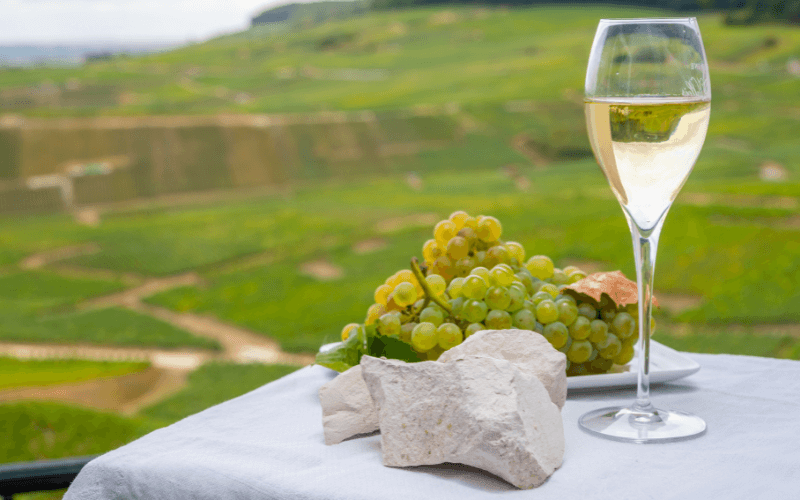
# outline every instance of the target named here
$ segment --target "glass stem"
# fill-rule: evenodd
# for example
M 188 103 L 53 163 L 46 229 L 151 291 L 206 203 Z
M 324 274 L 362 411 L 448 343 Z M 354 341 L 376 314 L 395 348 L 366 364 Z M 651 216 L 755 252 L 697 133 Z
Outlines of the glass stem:
M 652 414 L 654 408 L 650 402 L 649 367 L 653 280 L 659 236 L 661 231 L 666 214 L 666 210 L 654 226 L 649 229 L 642 229 L 629 217 L 629 221 L 632 235 L 637 275 L 639 320 L 637 322 L 639 330 L 639 353 L 638 360 L 639 366 L 637 390 L 637 398 L 633 408 L 637 412 Z

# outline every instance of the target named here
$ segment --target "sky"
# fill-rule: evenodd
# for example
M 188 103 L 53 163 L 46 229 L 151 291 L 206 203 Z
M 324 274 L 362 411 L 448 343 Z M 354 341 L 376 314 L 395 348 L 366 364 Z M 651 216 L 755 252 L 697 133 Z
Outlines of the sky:
M 241 30 L 248 26 L 252 16 L 270 6 L 289 3 L 289 0 L 0 0 L 0 45 L 106 43 L 104 42 L 147 43 L 200 41 L 222 33 Z

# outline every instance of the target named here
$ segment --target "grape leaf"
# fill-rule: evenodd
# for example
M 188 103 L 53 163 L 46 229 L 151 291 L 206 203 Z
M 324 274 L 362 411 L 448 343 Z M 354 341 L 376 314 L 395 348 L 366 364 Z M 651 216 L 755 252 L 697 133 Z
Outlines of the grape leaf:
M 365 336 L 369 339 L 371 329 L 371 336 L 375 336 L 375 330 L 373 325 L 365 327 L 360 327 L 343 342 L 334 348 L 325 352 L 321 352 L 316 355 L 315 363 L 340 372 L 343 372 L 350 368 L 359 364 L 362 355 L 368 352 L 364 345 L 364 340 Z
M 379 336 L 375 335 L 369 342 L 369 355 L 375 357 L 380 357 L 384 356 L 389 359 L 393 359 L 402 360 L 408 362 L 416 362 L 420 361 L 419 355 L 414 351 L 410 345 L 395 336 Z
M 364 327 L 359 327 L 347 340 L 330 350 L 318 353 L 315 360 L 316 364 L 341 372 L 359 364 L 361 357 L 365 354 L 375 357 L 383 357 L 411 362 L 417 362 L 421 360 L 418 354 L 412 349 L 410 345 L 402 341 L 397 336 L 382 336 L 377 334 L 375 324 Z M 366 336 L 366 347 L 364 347 L 364 340 Z

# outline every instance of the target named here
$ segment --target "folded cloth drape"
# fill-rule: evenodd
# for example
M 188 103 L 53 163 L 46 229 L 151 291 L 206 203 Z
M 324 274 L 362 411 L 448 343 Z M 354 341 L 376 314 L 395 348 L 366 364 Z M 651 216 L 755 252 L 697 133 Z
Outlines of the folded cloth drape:
M 65 500 L 156 499 L 284 499 L 357 500 L 430 498 L 438 500 L 484 498 L 572 499 L 724 499 L 800 498 L 800 362 L 741 356 L 692 354 L 703 368 L 692 377 L 652 388 L 652 398 L 657 407 L 682 409 L 699 415 L 709 424 L 707 434 L 695 440 L 660 445 L 633 445 L 598 439 L 580 431 L 576 421 L 584 412 L 607 405 L 628 404 L 634 397 L 633 389 L 570 395 L 562 412 L 566 436 L 566 451 L 563 466 L 538 489 L 523 491 L 481 471 L 448 465 L 438 467 L 390 468 L 382 466 L 379 434 L 330 446 L 325 446 L 317 390 L 337 374 L 320 366 L 307 367 L 245 395 L 196 414 L 95 459 L 84 468 L 66 494 Z

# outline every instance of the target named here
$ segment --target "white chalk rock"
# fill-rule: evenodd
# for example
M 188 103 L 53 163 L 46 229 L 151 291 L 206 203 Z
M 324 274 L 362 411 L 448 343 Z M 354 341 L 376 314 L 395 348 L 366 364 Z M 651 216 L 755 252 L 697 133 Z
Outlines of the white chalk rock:
M 504 330 L 487 330 L 479 331 L 469 337 L 461 344 L 446 351 L 438 358 L 438 362 L 449 362 L 467 356 L 478 355 L 504 359 L 515 365 L 522 371 L 538 378 L 546 388 L 552 401 L 561 409 L 564 405 L 567 395 L 566 356 L 554 348 L 541 334 L 528 330 L 508 329 Z
M 327 445 L 337 444 L 348 438 L 359 434 L 372 432 L 378 430 L 378 422 L 377 411 L 363 378 L 361 365 L 357 365 L 342 373 L 319 389 L 319 397 L 323 413 L 323 426 L 325 441 Z
M 401 466 L 433 465 L 448 462 L 469 465 L 491 472 L 520 488 L 531 488 L 541 485 L 562 463 L 565 443 L 563 425 L 559 409 L 551 400 L 544 386 L 537 378 L 522 371 L 506 360 L 482 356 L 470 356 L 447 363 L 431 362 L 410 363 L 364 356 L 361 361 L 364 379 L 378 410 L 384 466 Z

